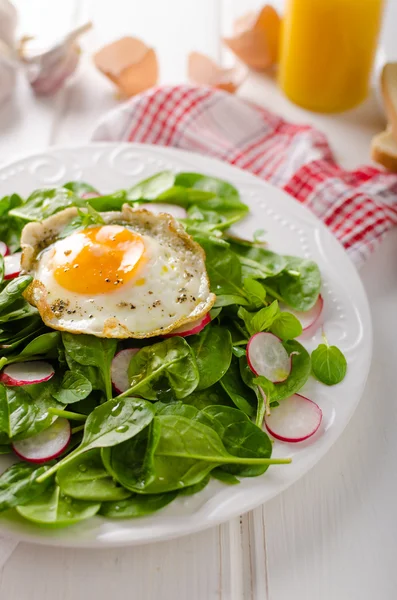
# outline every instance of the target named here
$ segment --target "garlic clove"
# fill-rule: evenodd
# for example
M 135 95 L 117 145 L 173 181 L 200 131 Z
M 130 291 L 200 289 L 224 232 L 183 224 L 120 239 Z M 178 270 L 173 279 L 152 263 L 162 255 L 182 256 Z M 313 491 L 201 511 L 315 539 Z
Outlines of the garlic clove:
M 10 47 L 15 47 L 17 20 L 18 22 L 18 16 L 17 11 L 14 5 L 8 0 L 0 0 L 0 38 L 4 43 Z
M 0 39 L 0 103 L 7 99 L 12 93 L 15 87 L 16 81 L 16 77 L 18 66 L 17 59 L 14 51 L 4 42 Z
M 29 43 L 34 39 L 26 37 L 21 40 L 19 50 L 20 57 L 25 66 L 30 84 L 35 93 L 39 95 L 51 95 L 58 91 L 75 71 L 78 65 L 80 56 L 80 49 L 76 41 L 81 35 L 91 28 L 91 23 L 87 23 L 69 33 L 45 51 L 35 51 L 29 48 Z
M 241 68 L 237 67 L 225 69 L 220 67 L 207 56 L 197 52 L 193 52 L 189 54 L 188 63 L 188 76 L 191 81 L 199 85 L 208 85 L 232 93 L 234 93 L 245 77 L 245 73 Z
M 124 37 L 104 47 L 94 55 L 94 62 L 97 68 L 116 85 L 121 96 L 126 97 L 130 97 L 143 91 L 155 85 L 158 79 L 158 65 L 157 56 L 153 48 L 149 48 L 141 39 L 130 37 Z
M 260 71 L 265 70 L 276 63 L 278 59 L 278 53 L 281 23 L 280 17 L 276 10 L 270 5 L 265 5 L 259 13 L 250 13 L 239 18 L 235 23 L 233 36 L 228 38 L 224 38 L 224 42 L 236 55 L 240 60 L 252 69 Z

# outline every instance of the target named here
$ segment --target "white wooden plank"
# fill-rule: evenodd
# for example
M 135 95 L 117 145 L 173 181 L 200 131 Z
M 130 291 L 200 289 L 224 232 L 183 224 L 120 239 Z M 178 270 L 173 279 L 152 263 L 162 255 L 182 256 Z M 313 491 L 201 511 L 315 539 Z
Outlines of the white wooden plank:
M 113 597 L 127 597 L 136 600 L 220 600 L 229 600 L 228 595 L 222 597 L 219 585 L 220 558 L 218 530 L 214 528 L 206 532 L 172 541 L 139 547 L 104 550 L 82 550 L 50 548 L 21 544 L 9 560 L 0 577 L 0 598 L 7 600 L 107 600 Z M 231 599 L 242 600 L 242 597 L 232 596 Z

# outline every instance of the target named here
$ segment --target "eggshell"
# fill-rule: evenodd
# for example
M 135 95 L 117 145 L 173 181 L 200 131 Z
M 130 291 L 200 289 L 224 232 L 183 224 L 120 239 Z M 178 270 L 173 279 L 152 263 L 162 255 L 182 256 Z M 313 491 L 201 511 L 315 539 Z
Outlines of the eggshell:
M 244 75 L 240 69 L 235 67 L 228 69 L 223 69 L 220 67 L 207 56 L 197 52 L 193 52 L 189 54 L 188 63 L 188 76 L 191 81 L 200 85 L 208 85 L 232 93 L 234 93 L 244 79 Z

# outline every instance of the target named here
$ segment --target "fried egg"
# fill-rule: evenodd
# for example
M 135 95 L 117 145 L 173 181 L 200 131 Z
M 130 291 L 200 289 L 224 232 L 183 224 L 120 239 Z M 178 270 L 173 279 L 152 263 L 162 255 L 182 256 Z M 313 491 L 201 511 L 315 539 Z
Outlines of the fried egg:
M 30 223 L 25 226 L 21 236 L 22 256 L 22 269 L 34 277 L 24 297 L 37 308 L 44 322 L 51 328 L 76 333 L 85 333 L 108 338 L 144 338 L 167 333 L 206 314 L 216 299 L 210 291 L 203 249 L 188 235 L 180 224 L 169 214 L 153 214 L 145 210 L 134 209 L 124 204 L 122 212 L 102 213 L 104 223 L 72 231 L 68 236 L 62 233 L 78 213 L 76 208 L 68 208 L 39 223 Z

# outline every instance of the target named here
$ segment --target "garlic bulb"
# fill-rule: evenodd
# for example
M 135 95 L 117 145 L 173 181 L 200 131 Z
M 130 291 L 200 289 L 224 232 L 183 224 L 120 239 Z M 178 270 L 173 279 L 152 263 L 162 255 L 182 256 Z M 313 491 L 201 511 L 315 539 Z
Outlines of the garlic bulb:
M 15 49 L 15 34 L 17 22 L 17 12 L 12 3 L 8 0 L 0 0 L 0 103 L 7 99 L 15 88 L 17 67 L 18 69 L 17 57 Z
M 39 95 L 51 95 L 58 91 L 75 71 L 79 62 L 80 52 L 80 48 L 76 42 L 77 38 L 91 28 L 91 23 L 87 23 L 69 33 L 61 40 L 45 51 L 34 53 L 31 49 L 29 52 L 29 43 L 33 38 L 25 38 L 21 40 L 19 52 L 20 57 L 25 64 L 28 78 L 31 85 L 35 93 Z
M 16 9 L 12 3 L 8 0 L 0 0 L 0 38 L 5 44 L 11 48 L 15 47 L 15 35 L 17 23 L 18 18 Z

